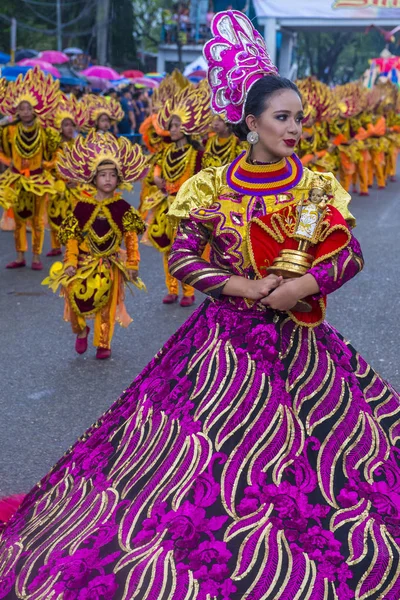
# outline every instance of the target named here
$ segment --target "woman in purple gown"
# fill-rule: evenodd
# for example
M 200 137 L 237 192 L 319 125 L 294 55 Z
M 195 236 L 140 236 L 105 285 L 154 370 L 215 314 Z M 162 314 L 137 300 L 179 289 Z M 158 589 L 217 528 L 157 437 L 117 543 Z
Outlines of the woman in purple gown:
M 171 273 L 209 296 L 100 420 L 88 430 L 30 493 L 3 532 L 0 544 L 0 598 L 83 600 L 105 599 L 192 600 L 303 600 L 400 599 L 399 551 L 400 538 L 399 397 L 324 318 L 326 297 L 358 273 L 363 265 L 361 250 L 350 229 L 354 223 L 347 207 L 350 198 L 331 175 L 319 175 L 303 169 L 293 150 L 301 134 L 302 104 L 295 85 L 275 75 L 261 38 L 241 13 L 218 13 L 213 23 L 214 40 L 206 46 L 211 85 L 215 85 L 214 109 L 245 125 L 253 149 L 226 167 L 206 169 L 184 184 L 169 213 L 180 225 L 170 257 Z M 263 258 L 275 246 L 293 251 L 295 223 L 309 226 L 318 211 L 324 211 L 324 233 L 313 249 L 313 264 L 303 276 L 284 280 L 275 273 L 262 277 Z M 221 55 L 229 63 L 229 43 L 243 62 L 241 80 L 234 85 L 221 69 Z M 329 205 L 313 213 L 310 190 L 329 190 Z M 211 246 L 210 263 L 200 258 L 207 243 Z M 301 221 L 299 207 L 309 207 L 308 218 Z

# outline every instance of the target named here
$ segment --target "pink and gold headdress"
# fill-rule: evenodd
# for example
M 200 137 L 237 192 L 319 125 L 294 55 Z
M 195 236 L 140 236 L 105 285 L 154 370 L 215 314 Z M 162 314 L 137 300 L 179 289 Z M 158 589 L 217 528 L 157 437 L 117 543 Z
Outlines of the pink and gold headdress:
M 168 99 L 158 114 L 158 123 L 162 130 L 168 130 L 170 122 L 173 116 L 177 116 L 180 119 L 182 132 L 187 135 L 201 135 L 208 132 L 212 116 L 210 105 L 210 89 L 206 80 L 196 87 L 192 85 L 186 87 L 172 97 Z
M 272 62 L 261 34 L 254 28 L 250 20 L 242 12 L 230 10 L 218 13 L 214 16 L 211 26 L 211 31 L 214 37 L 205 44 L 203 53 L 209 65 L 208 78 L 211 89 L 211 106 L 213 111 L 232 123 L 239 123 L 244 118 L 244 108 L 248 92 L 254 83 L 267 75 L 277 75 L 278 71 Z
M 92 182 L 101 163 L 106 162 L 115 164 L 121 183 L 132 183 L 146 174 L 146 164 L 147 160 L 138 144 L 133 144 L 123 137 L 117 139 L 110 133 L 101 134 L 95 131 L 90 131 L 86 138 L 80 136 L 75 140 L 73 145 L 65 148 L 56 165 L 58 171 L 64 179 L 86 184 Z
M 55 112 L 51 117 L 49 121 L 50 125 L 59 131 L 61 130 L 62 122 L 67 119 L 72 120 L 76 127 L 80 130 L 85 126 L 88 120 L 88 113 L 87 104 L 82 101 L 78 101 L 75 96 L 72 95 L 69 97 L 62 95 L 61 100 Z
M 302 96 L 305 107 L 305 116 L 311 115 L 311 119 L 305 118 L 303 122 L 306 126 L 313 117 L 317 122 L 329 121 L 338 116 L 339 111 L 332 90 L 325 84 L 313 77 L 309 77 L 305 79 L 296 81 L 296 84 Z
M 118 122 L 122 120 L 124 116 L 124 112 L 119 102 L 111 97 L 102 97 L 91 94 L 86 96 L 84 102 L 86 102 L 88 113 L 88 126 L 91 128 L 96 127 L 97 123 L 99 117 L 104 114 L 108 116 L 110 120 Z
M 59 80 L 55 80 L 51 75 L 46 75 L 39 67 L 35 66 L 34 69 L 29 70 L 24 77 L 21 73 L 14 82 L 9 82 L 4 97 L 0 101 L 0 113 L 8 116 L 15 117 L 17 112 L 18 106 L 24 101 L 29 103 L 32 107 L 35 113 L 43 124 L 55 110 L 60 100 L 59 84 Z

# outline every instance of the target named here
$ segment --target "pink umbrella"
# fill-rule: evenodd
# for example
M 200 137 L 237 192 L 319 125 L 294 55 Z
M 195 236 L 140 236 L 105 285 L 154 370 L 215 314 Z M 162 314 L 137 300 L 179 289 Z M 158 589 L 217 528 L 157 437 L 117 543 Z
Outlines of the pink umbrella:
M 59 51 L 48 50 L 40 53 L 38 57 L 40 59 L 48 62 L 52 64 L 61 64 L 65 63 L 69 61 L 69 57 L 64 53 Z
M 159 87 L 159 82 L 155 80 L 145 77 L 139 77 L 135 78 L 132 78 L 131 81 L 133 84 L 142 86 L 153 89 Z
M 103 91 L 111 88 L 112 84 L 106 79 L 98 77 L 90 76 L 86 76 L 89 82 L 92 89 L 102 90 Z
M 109 67 L 101 66 L 92 66 L 80 72 L 87 77 L 97 77 L 103 79 L 112 80 L 116 80 L 121 79 L 121 75 L 113 69 Z
M 54 77 L 59 78 L 61 77 L 60 73 L 57 68 L 48 62 L 42 60 L 37 58 L 33 58 L 29 59 L 24 59 L 16 63 L 21 66 L 26 66 L 31 67 L 38 66 L 44 71 L 46 71 L 54 76 Z

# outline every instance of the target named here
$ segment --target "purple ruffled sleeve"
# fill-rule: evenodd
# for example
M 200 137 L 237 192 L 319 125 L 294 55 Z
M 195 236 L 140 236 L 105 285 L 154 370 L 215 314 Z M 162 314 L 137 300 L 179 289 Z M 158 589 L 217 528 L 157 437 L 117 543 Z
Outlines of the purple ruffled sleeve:
M 348 281 L 357 275 L 363 268 L 364 264 L 362 252 L 359 243 L 353 235 L 349 245 L 336 256 L 333 258 L 323 262 L 310 269 L 309 273 L 313 275 L 319 285 L 320 293 L 313 298 L 317 299 L 335 291 Z
M 221 295 L 222 289 L 233 274 L 228 271 L 212 266 L 209 262 L 202 258 L 203 253 L 210 238 L 209 232 L 205 226 L 190 220 L 183 220 L 178 229 L 177 235 L 171 250 L 168 261 L 171 274 L 182 282 L 190 285 L 202 292 L 212 297 L 217 298 Z

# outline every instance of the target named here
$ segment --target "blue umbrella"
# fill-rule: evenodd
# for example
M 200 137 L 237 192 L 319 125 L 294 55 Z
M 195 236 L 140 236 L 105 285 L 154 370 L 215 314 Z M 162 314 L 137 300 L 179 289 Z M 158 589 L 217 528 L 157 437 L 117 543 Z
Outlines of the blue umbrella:
M 76 86 L 80 86 L 85 85 L 85 80 L 76 77 L 62 76 L 60 80 L 61 85 Z
M 0 52 L 0 64 L 5 64 L 9 62 L 11 58 L 10 55 L 6 54 L 7 53 Z
M 8 66 L 1 69 L 1 75 L 8 81 L 15 81 L 20 74 L 25 75 L 29 70 L 34 67 L 26 66 L 14 65 L 16 66 Z M 46 74 L 48 74 L 46 70 L 42 71 Z

